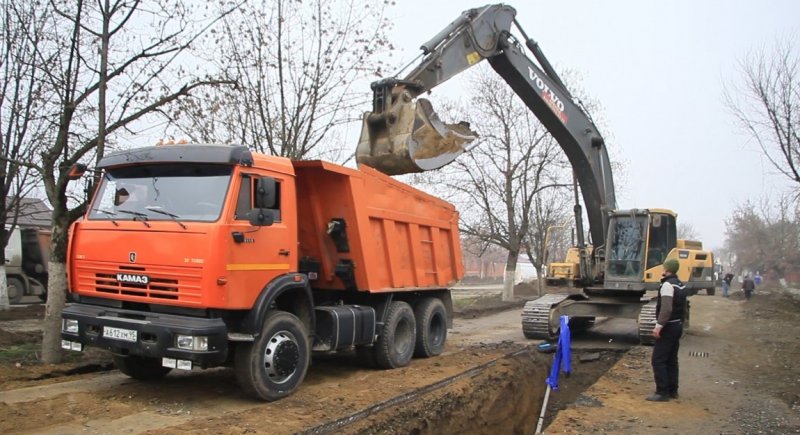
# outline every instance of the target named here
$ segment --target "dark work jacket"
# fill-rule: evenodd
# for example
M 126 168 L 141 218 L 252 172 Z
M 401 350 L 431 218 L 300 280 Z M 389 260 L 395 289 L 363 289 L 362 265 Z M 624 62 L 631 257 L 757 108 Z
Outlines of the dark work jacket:
M 662 278 L 661 283 L 667 282 L 672 285 L 674 292 L 672 299 L 672 310 L 669 321 L 678 320 L 683 320 L 686 312 L 687 299 L 688 294 L 683 283 L 675 275 L 670 275 L 670 277 Z M 658 318 L 658 314 L 660 313 L 662 301 L 661 292 L 659 291 L 656 308 L 656 318 Z
M 729 273 L 725 275 L 724 280 L 725 281 L 730 285 L 734 277 L 734 275 Z

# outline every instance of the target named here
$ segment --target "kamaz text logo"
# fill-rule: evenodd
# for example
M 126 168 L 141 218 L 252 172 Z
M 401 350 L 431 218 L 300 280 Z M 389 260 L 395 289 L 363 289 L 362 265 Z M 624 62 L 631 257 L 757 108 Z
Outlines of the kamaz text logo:
M 145 275 L 137 275 L 131 274 L 117 273 L 116 275 L 117 281 L 121 283 L 138 284 L 147 285 L 149 282 L 149 277 Z
M 531 67 L 528 67 L 530 80 L 541 92 L 542 97 L 554 113 L 563 123 L 567 122 L 568 118 L 564 112 L 565 108 L 564 104 L 560 97 L 545 83 Z

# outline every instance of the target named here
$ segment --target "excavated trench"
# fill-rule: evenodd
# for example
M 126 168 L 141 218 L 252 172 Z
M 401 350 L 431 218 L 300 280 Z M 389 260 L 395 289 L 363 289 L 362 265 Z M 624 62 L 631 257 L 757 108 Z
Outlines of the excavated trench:
M 553 356 L 536 352 L 533 347 L 523 347 L 502 357 L 477 366 L 428 386 L 375 404 L 367 408 L 304 432 L 308 434 L 341 433 L 360 434 L 383 433 L 412 433 L 416 434 L 461 433 L 534 433 L 546 389 L 545 382 Z M 549 423 L 558 411 L 579 399 L 582 392 L 591 385 L 623 355 L 624 351 L 604 351 L 592 352 L 598 357 L 590 363 L 580 363 L 580 357 L 591 352 L 581 350 L 573 354 L 573 376 L 561 379 L 559 391 L 551 393 L 545 424 Z

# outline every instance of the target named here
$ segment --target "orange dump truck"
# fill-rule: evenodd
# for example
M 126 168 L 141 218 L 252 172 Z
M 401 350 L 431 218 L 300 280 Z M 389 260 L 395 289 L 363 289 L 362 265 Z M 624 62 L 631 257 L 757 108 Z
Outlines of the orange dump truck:
M 366 167 L 356 170 L 320 161 L 297 162 L 250 152 L 245 146 L 173 145 L 137 149 L 111 154 L 99 162 L 104 174 L 85 216 L 72 226 L 68 257 L 69 285 L 74 302 L 62 314 L 62 348 L 81 351 L 85 345 L 110 349 L 120 371 L 136 379 L 157 379 L 172 370 L 231 365 L 242 388 L 254 397 L 271 401 L 293 393 L 305 376 L 312 353 L 352 350 L 381 369 L 407 365 L 413 356 L 428 357 L 441 354 L 453 314 L 449 287 L 463 276 L 457 213 L 452 205 Z

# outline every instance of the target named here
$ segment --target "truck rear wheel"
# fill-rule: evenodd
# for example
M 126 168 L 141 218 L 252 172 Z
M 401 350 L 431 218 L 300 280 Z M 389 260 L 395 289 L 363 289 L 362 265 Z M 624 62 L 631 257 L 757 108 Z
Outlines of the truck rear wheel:
M 171 368 L 163 367 L 159 358 L 142 357 L 135 355 L 124 356 L 120 355 L 114 355 L 113 358 L 115 365 L 122 373 L 134 379 L 145 381 L 155 380 L 160 379 L 167 375 L 171 370 Z
M 416 338 L 416 325 L 413 311 L 408 303 L 401 301 L 396 301 L 391 303 L 381 332 L 375 346 L 377 366 L 384 369 L 396 368 L 406 366 L 413 356 Z
M 7 292 L 10 305 L 11 304 L 16 304 L 20 303 L 25 292 L 24 283 L 19 278 L 13 277 L 7 277 Z
M 416 321 L 416 341 L 415 345 L 414 356 L 419 357 L 426 357 L 436 356 L 442 353 L 446 341 L 447 333 L 447 315 L 444 305 L 440 299 L 436 298 L 423 298 L 416 306 L 414 310 Z
M 282 311 L 273 311 L 267 315 L 260 335 L 253 343 L 239 343 L 236 349 L 234 364 L 237 380 L 242 389 L 249 395 L 262 400 L 273 401 L 289 395 L 297 389 L 305 377 L 310 362 L 310 349 L 309 340 L 302 322 L 293 314 Z

